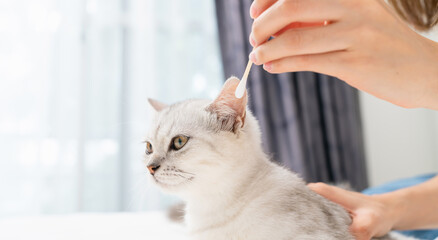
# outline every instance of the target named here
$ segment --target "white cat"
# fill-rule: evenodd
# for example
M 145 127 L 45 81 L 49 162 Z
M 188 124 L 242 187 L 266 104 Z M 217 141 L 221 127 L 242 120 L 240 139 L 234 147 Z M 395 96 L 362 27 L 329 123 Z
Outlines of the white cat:
M 153 180 L 164 190 L 180 196 L 187 204 L 185 219 L 192 239 L 199 240 L 304 240 L 325 239 L 329 240 L 354 239 L 348 230 L 351 220 L 349 214 L 341 207 L 329 201 L 308 189 L 303 181 L 294 173 L 270 161 L 263 151 L 259 127 L 257 121 L 247 108 L 247 93 L 240 99 L 235 98 L 234 91 L 240 81 L 233 76 L 225 84 L 219 96 L 213 102 L 208 100 L 189 100 L 168 106 L 153 100 L 149 101 L 157 112 L 147 138 L 146 161 Z M 381 239 L 409 239 L 400 236 L 396 238 L 388 236 Z

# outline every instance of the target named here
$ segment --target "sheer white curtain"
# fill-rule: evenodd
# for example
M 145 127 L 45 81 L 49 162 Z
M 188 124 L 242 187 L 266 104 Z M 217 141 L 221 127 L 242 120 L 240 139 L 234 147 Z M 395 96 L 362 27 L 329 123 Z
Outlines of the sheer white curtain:
M 161 194 L 147 179 L 143 161 L 144 146 L 141 142 L 151 116 L 145 99 L 152 97 L 169 103 L 188 98 L 212 98 L 218 92 L 223 80 L 218 43 L 213 0 L 0 0 L 0 217 L 35 214 L 68 213 L 82 211 L 127 211 L 160 209 L 175 199 Z

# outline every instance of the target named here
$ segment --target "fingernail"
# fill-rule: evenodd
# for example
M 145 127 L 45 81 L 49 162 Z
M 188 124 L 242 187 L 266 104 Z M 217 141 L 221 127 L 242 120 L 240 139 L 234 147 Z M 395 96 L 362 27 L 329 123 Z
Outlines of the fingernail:
M 264 64 L 263 67 L 266 71 L 270 72 L 272 69 L 272 62 L 268 62 Z
M 251 5 L 250 11 L 250 15 L 253 20 L 257 15 L 258 13 L 258 9 L 252 6 Z
M 253 63 L 257 64 L 257 60 L 256 56 L 254 52 L 251 52 L 249 56 L 249 58 Z
M 254 48 L 257 44 L 256 41 L 255 41 L 253 36 L 251 32 L 250 39 L 250 43 Z

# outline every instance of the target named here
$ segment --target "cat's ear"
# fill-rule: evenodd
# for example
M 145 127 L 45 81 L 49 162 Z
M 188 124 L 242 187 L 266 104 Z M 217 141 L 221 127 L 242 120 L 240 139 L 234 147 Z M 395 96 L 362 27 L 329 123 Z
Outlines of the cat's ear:
M 168 105 L 164 103 L 158 101 L 150 98 L 148 98 L 148 101 L 151 106 L 158 112 L 168 107 Z
M 241 128 L 244 126 L 246 113 L 246 109 L 248 98 L 246 90 L 243 97 L 239 99 L 235 95 L 235 91 L 240 81 L 237 77 L 230 77 L 225 83 L 218 97 L 208 106 L 206 110 L 214 114 L 216 114 L 222 130 L 237 132 Z

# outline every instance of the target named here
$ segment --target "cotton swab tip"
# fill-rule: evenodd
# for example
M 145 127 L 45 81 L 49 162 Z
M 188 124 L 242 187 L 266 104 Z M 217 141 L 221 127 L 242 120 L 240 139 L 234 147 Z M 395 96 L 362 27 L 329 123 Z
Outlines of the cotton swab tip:
M 251 68 L 253 62 L 250 59 L 245 70 L 245 72 L 239 84 L 236 89 L 235 94 L 236 98 L 240 98 L 239 99 L 243 97 L 246 89 L 247 77 L 248 79 L 249 72 Z
M 243 78 L 238 85 L 235 92 L 235 97 L 239 99 L 242 98 L 246 89 L 246 84 L 243 80 Z

